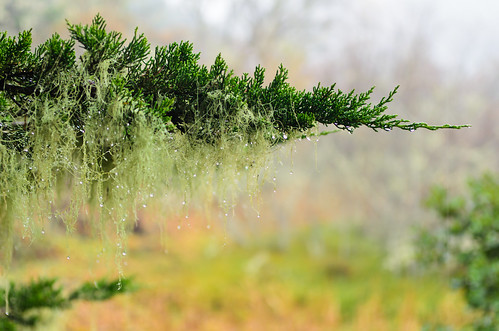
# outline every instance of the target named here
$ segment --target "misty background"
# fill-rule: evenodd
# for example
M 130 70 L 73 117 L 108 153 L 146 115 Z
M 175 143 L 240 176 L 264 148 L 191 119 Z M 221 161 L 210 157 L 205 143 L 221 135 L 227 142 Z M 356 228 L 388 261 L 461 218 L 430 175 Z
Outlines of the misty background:
M 0 30 L 6 30 L 11 35 L 32 27 L 35 45 L 45 41 L 55 31 L 68 38 L 65 19 L 73 23 L 89 23 L 97 12 L 107 20 L 108 27 L 130 37 L 137 26 L 153 46 L 184 40 L 192 41 L 204 64 L 210 65 L 220 52 L 235 73 L 252 72 L 259 63 L 267 69 L 267 79 L 271 80 L 280 62 L 289 70 L 290 82 L 299 89 L 311 89 L 319 82 L 323 85 L 337 84 L 337 89 L 363 92 L 375 85 L 373 104 L 399 84 L 400 88 L 387 111 L 409 120 L 437 125 L 446 124 L 470 124 L 471 128 L 458 130 L 374 132 L 366 128 L 357 129 L 352 136 L 345 131 L 322 137 L 319 142 L 305 141 L 285 146 L 276 158 L 276 193 L 272 184 L 264 188 L 260 213 L 264 223 L 273 225 L 285 234 L 295 224 L 327 222 L 357 226 L 368 235 L 381 239 L 393 253 L 394 261 L 403 260 L 405 248 L 409 249 L 412 229 L 415 225 L 435 222 L 435 216 L 421 205 L 432 185 L 438 184 L 456 192 L 463 192 L 469 177 L 477 177 L 484 171 L 498 172 L 499 166 L 499 19 L 499 5 L 496 1 L 406 0 L 260 0 L 254 1 L 230 0 L 91 0 L 79 1 L 47 0 L 0 0 Z M 256 221 L 254 212 L 241 212 L 228 226 L 231 234 L 240 240 L 259 233 L 260 220 Z

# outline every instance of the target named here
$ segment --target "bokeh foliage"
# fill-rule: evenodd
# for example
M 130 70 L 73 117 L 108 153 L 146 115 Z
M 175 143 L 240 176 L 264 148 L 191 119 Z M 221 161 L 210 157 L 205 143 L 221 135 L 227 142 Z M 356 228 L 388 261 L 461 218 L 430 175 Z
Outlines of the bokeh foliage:
M 57 286 L 56 279 L 40 279 L 26 284 L 16 284 L 11 282 L 8 292 L 0 288 L 0 301 L 9 303 L 5 308 L 1 308 L 0 325 L 0 330 L 16 330 L 17 326 L 28 327 L 42 326 L 43 318 L 42 310 L 69 309 L 73 300 L 87 300 L 91 301 L 104 300 L 108 299 L 118 294 L 126 292 L 130 290 L 130 279 L 125 279 L 110 281 L 103 279 L 93 282 L 89 282 L 85 283 L 67 295 L 63 291 L 62 287 Z
M 419 238 L 420 257 L 424 262 L 449 267 L 453 278 L 452 285 L 464 291 L 469 306 L 478 311 L 479 316 L 474 326 L 474 330 L 496 330 L 499 326 L 499 178 L 495 175 L 488 173 L 479 178 L 471 181 L 469 186 L 470 192 L 469 196 L 450 197 L 444 188 L 435 187 L 426 204 L 437 212 L 442 221 L 437 228 L 433 228 L 422 231 Z

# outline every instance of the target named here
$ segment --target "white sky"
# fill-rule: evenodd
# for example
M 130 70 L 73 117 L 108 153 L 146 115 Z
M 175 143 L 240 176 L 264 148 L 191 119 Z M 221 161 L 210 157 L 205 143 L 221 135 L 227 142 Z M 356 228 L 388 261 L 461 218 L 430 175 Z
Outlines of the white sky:
M 404 36 L 413 36 L 419 34 L 428 38 L 432 54 L 442 66 L 465 66 L 467 70 L 472 70 L 490 58 L 499 59 L 499 1 L 494 0 L 351 0 L 339 0 L 331 2 L 331 6 L 324 4 L 324 10 L 320 10 L 314 15 L 323 16 L 334 15 L 335 20 L 340 19 L 337 30 L 343 35 L 345 31 L 350 31 L 353 38 L 371 38 L 376 47 L 396 47 L 393 43 L 403 43 Z M 194 0 L 189 2 L 201 6 L 201 11 L 206 23 L 224 29 L 230 10 L 231 0 Z M 241 20 L 231 20 L 232 26 L 228 27 L 235 33 L 244 31 L 244 13 L 241 13 Z M 170 6 L 181 8 L 185 6 L 186 2 L 179 0 L 163 0 Z M 272 0 L 254 0 L 263 10 Z M 288 0 L 285 6 L 293 6 L 298 0 Z M 332 40 L 330 36 L 328 40 L 317 40 L 318 43 L 327 43 Z M 340 13 L 337 8 L 343 8 Z M 325 31 L 324 35 L 331 34 Z

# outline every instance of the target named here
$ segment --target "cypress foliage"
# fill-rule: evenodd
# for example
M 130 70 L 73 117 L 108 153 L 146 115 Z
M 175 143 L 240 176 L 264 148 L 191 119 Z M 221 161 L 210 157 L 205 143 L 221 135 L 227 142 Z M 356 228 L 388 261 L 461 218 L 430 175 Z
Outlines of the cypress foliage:
M 63 219 L 69 231 L 73 229 L 82 206 L 89 206 L 93 210 L 97 227 L 102 229 L 104 222 L 114 227 L 122 240 L 135 218 L 135 207 L 150 197 L 171 190 L 179 192 L 187 198 L 198 193 L 205 199 L 212 199 L 214 191 L 226 207 L 231 205 L 244 177 L 245 187 L 252 194 L 256 192 L 268 173 L 270 153 L 280 144 L 297 138 L 328 133 L 319 131 L 321 124 L 350 132 L 363 125 L 376 131 L 398 128 L 403 130 L 457 128 L 462 126 L 434 126 L 423 123 L 413 123 L 384 112 L 396 93 L 396 88 L 374 105 L 369 102 L 373 89 L 363 93 L 345 93 L 332 86 L 324 87 L 319 84 L 311 91 L 299 91 L 287 82 L 288 72 L 281 64 L 269 85 L 264 85 L 265 70 L 259 65 L 252 74 L 236 76 L 219 54 L 211 66 L 201 65 L 191 43 L 181 42 L 155 48 L 153 55 L 145 35 L 136 32 L 128 43 L 119 32 L 106 30 L 105 20 L 98 14 L 89 25 L 67 23 L 71 37 L 66 41 L 56 34 L 31 51 L 31 30 L 12 37 L 0 32 L 0 232 L 2 259 L 7 266 L 11 252 L 11 239 L 15 220 L 21 222 L 27 235 L 32 235 L 51 218 L 54 209 L 58 209 L 57 216 Z M 61 189 L 70 196 L 69 208 L 55 208 L 61 199 Z M 77 59 L 75 53 L 76 43 L 83 47 L 84 53 Z

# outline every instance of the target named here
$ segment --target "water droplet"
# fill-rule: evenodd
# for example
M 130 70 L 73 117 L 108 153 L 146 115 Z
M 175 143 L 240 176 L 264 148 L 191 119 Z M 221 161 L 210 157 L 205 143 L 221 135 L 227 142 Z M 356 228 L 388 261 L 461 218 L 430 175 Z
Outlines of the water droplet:
M 286 139 L 289 137 L 285 134 L 283 134 L 283 139 L 287 140 Z
M 186 201 L 182 201 L 182 205 L 185 205 L 186 203 Z
M 385 127 L 384 130 L 386 131 L 390 131 L 393 129 L 390 127 Z
M 70 256 L 69 255 L 65 258 L 68 260 L 70 260 Z
M 275 177 L 273 177 L 273 181 L 276 181 L 278 179 Z
M 177 229 L 180 230 L 181 228 L 180 224 L 179 226 L 178 224 Z
M 188 219 L 190 217 L 187 215 L 185 215 L 185 218 Z
M 122 255 L 125 256 L 128 254 L 126 252 L 122 252 Z
M 408 131 L 413 132 L 417 129 L 413 128 L 409 128 L 411 129 Z
M 148 206 L 145 204 L 143 204 L 142 207 L 145 208 Z
M 45 234 L 45 230 L 42 229 L 41 232 L 42 236 L 43 235 Z
M 84 183 L 81 181 L 78 183 L 81 185 Z
M 155 194 L 151 193 L 149 195 L 151 198 L 155 196 L 153 195 Z
M 291 175 L 293 175 L 293 171 L 291 169 L 290 174 Z
M 209 229 L 211 228 L 211 225 L 207 225 L 206 228 Z

